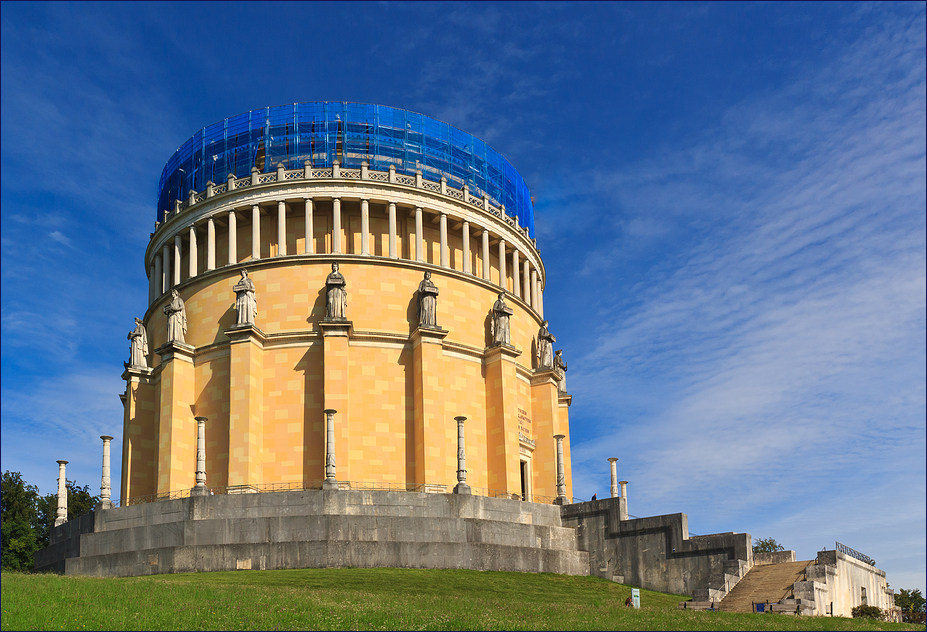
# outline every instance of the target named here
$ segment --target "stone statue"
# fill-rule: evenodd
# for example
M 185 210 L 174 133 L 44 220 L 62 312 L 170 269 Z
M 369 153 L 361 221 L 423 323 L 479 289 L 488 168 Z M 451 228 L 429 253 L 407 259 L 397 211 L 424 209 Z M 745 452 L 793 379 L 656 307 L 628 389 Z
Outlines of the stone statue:
M 418 304 L 419 326 L 433 328 L 437 328 L 436 319 L 436 306 L 438 293 L 438 289 L 431 280 L 431 272 L 425 272 L 423 281 L 421 281 L 418 290 Z
M 491 323 L 491 333 L 494 345 L 499 344 L 510 345 L 510 328 L 509 319 L 514 311 L 505 304 L 505 291 L 499 293 L 497 301 L 493 304 Z
M 548 321 L 544 320 L 538 333 L 537 340 L 537 352 L 538 368 L 553 368 L 553 357 L 552 346 L 556 339 L 549 331 L 548 326 Z
M 255 287 L 253 281 L 249 278 L 246 269 L 241 269 L 241 280 L 232 288 L 236 293 L 236 298 L 237 320 L 236 326 L 245 326 L 254 325 L 254 320 L 258 312 L 257 307 Z
M 566 382 L 567 363 L 563 359 L 562 354 L 562 350 L 558 350 L 555 352 L 554 363 L 554 368 L 558 370 L 561 374 L 561 378 L 558 387 L 558 392 L 563 393 L 567 393 Z
M 147 332 L 142 322 L 142 320 L 136 317 L 135 320 L 136 326 L 134 330 L 128 334 L 127 339 L 131 341 L 130 350 L 130 360 L 128 364 L 124 363 L 127 368 L 148 368 L 147 361 L 147 355 L 149 351 L 148 345 Z
M 347 295 L 345 278 L 339 271 L 339 263 L 332 263 L 332 271 L 326 279 L 326 320 L 346 320 L 346 303 Z
M 174 342 L 185 343 L 185 334 L 187 330 L 187 320 L 184 302 L 181 298 L 177 290 L 173 289 L 171 292 L 171 302 L 163 308 L 163 312 L 167 315 L 168 319 L 167 326 L 167 342 Z

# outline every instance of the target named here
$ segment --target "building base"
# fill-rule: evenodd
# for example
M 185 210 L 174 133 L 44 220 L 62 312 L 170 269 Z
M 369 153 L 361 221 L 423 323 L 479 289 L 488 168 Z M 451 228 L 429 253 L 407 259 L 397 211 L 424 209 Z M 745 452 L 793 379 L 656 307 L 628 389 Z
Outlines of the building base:
M 51 545 L 36 554 L 36 569 L 74 575 L 112 577 L 184 572 L 331 567 L 451 568 L 589 575 L 589 554 L 578 549 L 575 530 L 561 526 L 559 506 L 467 495 L 406 492 L 323 490 L 190 497 L 92 512 L 53 530 Z

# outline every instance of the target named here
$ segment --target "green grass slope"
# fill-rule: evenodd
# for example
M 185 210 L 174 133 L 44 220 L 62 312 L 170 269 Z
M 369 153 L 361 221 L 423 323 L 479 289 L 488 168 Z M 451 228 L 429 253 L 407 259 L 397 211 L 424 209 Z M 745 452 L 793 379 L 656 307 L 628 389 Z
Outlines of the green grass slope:
M 102 579 L 11 573 L 2 574 L 2 630 L 301 630 L 305 629 L 456 630 L 835 630 L 924 629 L 918 626 L 849 619 L 682 611 L 675 608 L 684 597 L 641 590 L 642 609 L 636 611 L 623 605 L 632 588 L 597 578 L 539 574 L 443 570 L 383 569 L 303 569 L 282 571 L 251 571 L 166 575 L 136 578 Z

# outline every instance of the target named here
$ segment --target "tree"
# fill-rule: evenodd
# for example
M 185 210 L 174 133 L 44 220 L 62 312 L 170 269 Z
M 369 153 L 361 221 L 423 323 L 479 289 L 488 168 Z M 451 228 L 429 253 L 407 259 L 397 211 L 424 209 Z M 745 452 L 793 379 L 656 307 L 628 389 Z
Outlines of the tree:
M 3 569 L 18 570 L 33 569 L 35 552 L 49 544 L 49 536 L 57 514 L 57 494 L 39 495 L 37 487 L 26 484 L 20 473 L 7 471 L 2 474 L 2 550 L 0 554 Z M 67 519 L 70 520 L 93 510 L 99 499 L 90 493 L 89 486 L 80 487 L 75 481 L 66 480 L 68 503 Z
M 922 594 L 920 589 L 900 589 L 894 596 L 895 605 L 901 608 L 904 622 L 923 622 L 925 609 L 925 599 Z
M 37 523 L 36 502 L 38 498 L 38 488 L 27 485 L 19 472 L 5 471 L 0 482 L 0 541 L 0 566 L 7 570 L 27 570 L 33 568 L 33 555 L 40 547 L 34 527 Z
M 754 555 L 761 553 L 773 553 L 783 551 L 786 549 L 774 539 L 770 537 L 768 538 L 763 538 L 757 539 L 755 544 L 753 546 L 753 551 Z

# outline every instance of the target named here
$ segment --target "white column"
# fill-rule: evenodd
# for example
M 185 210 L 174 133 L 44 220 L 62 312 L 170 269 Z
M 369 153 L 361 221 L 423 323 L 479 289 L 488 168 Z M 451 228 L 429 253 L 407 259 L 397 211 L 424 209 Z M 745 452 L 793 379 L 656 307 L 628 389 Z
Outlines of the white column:
M 323 489 L 338 489 L 338 484 L 336 478 L 335 444 L 334 421 L 334 416 L 337 411 L 333 409 L 325 409 L 324 412 L 326 416 L 326 453 L 325 468 L 326 478 L 323 484 Z
M 542 281 L 539 275 L 538 283 L 537 300 L 539 307 L 538 311 L 539 315 L 543 318 L 544 314 L 543 293 Z
M 188 272 L 189 278 L 194 278 L 198 273 L 198 252 L 196 232 L 195 226 L 190 226 L 188 235 L 189 243 L 189 251 Z
M 448 238 L 447 240 L 447 218 L 446 214 L 442 212 L 440 215 L 439 225 L 440 235 L 440 265 L 443 267 L 448 267 L 449 265 Z
M 532 300 L 531 305 L 533 309 L 537 312 L 538 311 L 537 298 L 537 273 L 536 269 L 532 269 L 530 273 L 531 281 L 530 285 L 531 287 Z
M 182 252 L 181 248 L 182 244 L 182 237 L 178 234 L 174 236 L 174 250 L 173 273 L 173 285 L 175 286 L 180 284 L 181 278 L 181 258 Z
M 314 237 L 313 214 L 313 200 L 310 198 L 305 198 L 305 233 L 304 252 L 308 254 L 314 254 Z
M 55 524 L 56 527 L 67 522 L 67 499 L 66 476 L 66 464 L 69 462 L 65 460 L 58 460 L 59 470 L 56 517 Z
M 628 481 L 620 481 L 619 484 L 621 488 L 621 497 L 623 502 L 619 506 L 619 520 L 626 520 L 629 518 L 628 511 L 628 504 L 627 489 Z
M 566 488 L 565 485 L 565 472 L 563 450 L 563 439 L 566 437 L 562 433 L 554 436 L 556 440 L 556 451 L 557 481 L 556 483 L 558 499 L 565 499 Z
M 206 485 L 206 451 L 205 424 L 208 419 L 202 416 L 195 417 L 197 424 L 195 486 L 191 491 L 191 495 L 196 496 L 201 496 L 208 495 L 209 491 Z
M 101 486 L 100 503 L 103 509 L 108 509 L 112 507 L 111 496 L 111 469 L 110 465 L 111 443 L 113 437 L 105 435 L 100 437 L 103 441 L 103 454 L 102 469 Z
M 256 260 L 260 259 L 260 209 L 259 205 L 252 205 L 252 259 Z
M 490 269 L 489 246 L 489 234 L 487 230 L 483 228 L 482 237 L 482 278 L 488 281 L 490 280 Z
M 237 263 L 238 259 L 237 248 L 237 215 L 234 210 L 230 210 L 228 216 L 228 251 L 227 262 L 229 265 Z
M 526 258 L 523 265 L 523 282 L 524 294 L 523 298 L 530 307 L 531 303 L 531 298 L 532 294 L 530 282 L 530 264 L 528 259 Z
M 163 288 L 162 292 L 168 292 L 172 286 L 171 263 L 172 256 L 171 258 L 170 246 L 166 245 L 162 248 L 163 270 Z
M 458 433 L 458 451 L 457 484 L 454 488 L 454 493 L 459 494 L 470 494 L 471 490 L 466 481 L 466 460 L 464 430 L 464 423 L 467 418 L 464 416 L 458 416 L 454 418 L 457 423 Z
M 611 476 L 610 483 L 610 493 L 611 497 L 618 497 L 617 461 L 620 460 L 615 457 L 607 458 L 610 463 L 610 472 Z
M 369 255 L 369 200 L 365 199 L 361 199 L 361 255 Z
M 389 222 L 389 249 L 388 256 L 391 258 L 397 258 L 396 248 L 397 244 L 397 236 L 396 205 L 394 202 L 390 202 L 388 206 Z
M 155 284 L 156 276 L 156 272 L 154 262 L 149 267 L 149 305 L 153 302 L 156 296 L 156 289 Z
M 499 286 L 504 290 L 506 290 L 506 244 L 504 239 L 500 237 L 498 246 L 499 250 Z
M 286 205 L 285 201 L 278 201 L 277 234 L 278 250 L 277 252 L 278 256 L 284 256 L 287 254 L 286 249 Z
M 462 221 L 462 234 L 463 256 L 463 273 L 470 273 L 471 269 L 470 254 L 470 246 L 469 225 L 469 221 Z
M 420 262 L 424 261 L 423 219 L 423 209 L 420 207 L 415 207 L 415 230 L 416 234 L 415 239 L 415 260 Z
M 341 202 L 339 198 L 333 198 L 333 221 L 332 244 L 332 250 L 333 254 L 341 254 Z
M 164 291 L 163 286 L 164 282 L 163 278 L 162 263 L 162 254 L 156 254 L 154 258 L 154 295 L 152 301 L 153 303 Z
M 207 255 L 206 270 L 214 270 L 216 266 L 216 248 L 216 241 L 215 222 L 211 216 L 207 223 Z
M 513 291 L 516 296 L 521 297 L 520 279 L 519 252 L 517 248 L 514 247 L 512 257 L 513 283 Z

